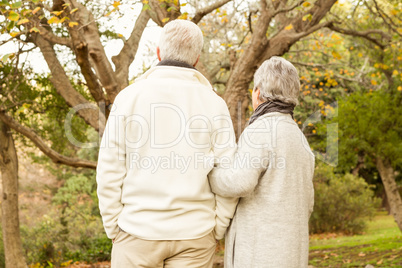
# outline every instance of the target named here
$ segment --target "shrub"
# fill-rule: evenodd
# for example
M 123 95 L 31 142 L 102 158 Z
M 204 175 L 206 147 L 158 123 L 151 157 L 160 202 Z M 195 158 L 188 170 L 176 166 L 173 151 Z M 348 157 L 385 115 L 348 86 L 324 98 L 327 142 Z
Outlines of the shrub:
M 94 174 L 78 174 L 68 178 L 64 184 L 53 197 L 51 206 L 47 214 L 42 217 L 38 222 L 29 226 L 21 226 L 24 247 L 27 253 L 27 262 L 45 267 L 58 267 L 67 262 L 82 261 L 92 262 L 110 260 L 110 253 L 112 245 L 111 241 L 105 236 L 101 218 L 99 213 L 97 201 L 95 179 Z
M 374 193 L 371 186 L 366 183 L 364 179 L 348 174 L 342 175 L 334 174 L 332 167 L 319 165 L 316 169 L 314 178 L 315 198 L 315 203 L 314 210 L 310 219 L 310 233 L 335 232 L 342 232 L 348 234 L 352 234 L 361 233 L 366 226 L 366 220 L 372 218 L 380 204 L 380 199 L 374 197 Z

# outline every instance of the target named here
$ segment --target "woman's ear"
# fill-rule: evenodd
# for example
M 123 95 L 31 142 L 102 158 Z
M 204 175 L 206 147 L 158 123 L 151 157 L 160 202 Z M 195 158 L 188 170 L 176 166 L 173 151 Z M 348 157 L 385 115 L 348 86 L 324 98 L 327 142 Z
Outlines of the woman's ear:
M 255 91 L 257 99 L 260 100 L 260 88 L 257 87 L 257 89 Z

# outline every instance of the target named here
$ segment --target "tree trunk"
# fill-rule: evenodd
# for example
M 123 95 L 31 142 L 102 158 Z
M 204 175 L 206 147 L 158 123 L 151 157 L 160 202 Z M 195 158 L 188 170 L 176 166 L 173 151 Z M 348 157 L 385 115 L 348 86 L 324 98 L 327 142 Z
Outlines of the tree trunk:
M 395 179 L 395 173 L 390 163 L 387 159 L 382 160 L 379 156 L 376 160 L 376 165 L 381 177 L 386 193 L 391 210 L 391 212 L 400 230 L 402 231 L 402 200 L 400 195 L 398 189 Z
M 2 183 L 3 191 L 1 207 L 2 209 L 2 227 L 5 256 L 5 263 L 7 268 L 26 268 L 25 255 L 24 257 L 20 234 L 18 208 L 18 161 L 14 142 L 9 127 L 0 120 L 0 166 L 2 177 Z

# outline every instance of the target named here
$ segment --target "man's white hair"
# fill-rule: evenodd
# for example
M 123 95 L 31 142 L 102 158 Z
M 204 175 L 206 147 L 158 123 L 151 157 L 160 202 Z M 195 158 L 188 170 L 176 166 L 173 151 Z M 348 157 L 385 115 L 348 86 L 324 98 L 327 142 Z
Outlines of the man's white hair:
M 202 32 L 198 26 L 194 23 L 190 21 L 177 19 L 168 23 L 164 26 L 160 37 L 159 46 L 160 52 L 160 56 L 162 60 L 175 60 L 187 63 L 193 65 L 196 63 L 197 59 L 201 52 L 203 45 L 203 36 Z
M 274 56 L 267 60 L 259 67 L 254 76 L 254 91 L 258 88 L 260 89 L 260 99 L 263 101 L 272 100 L 278 100 L 282 102 L 297 105 L 300 88 L 300 82 L 297 69 L 288 61 L 280 57 Z

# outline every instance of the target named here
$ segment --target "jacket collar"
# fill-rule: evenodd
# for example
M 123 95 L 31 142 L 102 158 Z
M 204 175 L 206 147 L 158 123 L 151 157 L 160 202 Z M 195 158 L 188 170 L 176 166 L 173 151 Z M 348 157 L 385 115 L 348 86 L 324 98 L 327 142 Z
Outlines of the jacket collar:
M 168 60 L 163 60 L 158 63 L 157 66 L 172 66 L 179 67 L 188 68 L 196 70 L 196 68 L 187 63 L 180 61 L 172 60 L 166 59 Z

